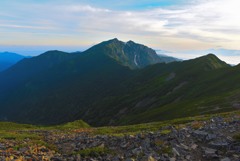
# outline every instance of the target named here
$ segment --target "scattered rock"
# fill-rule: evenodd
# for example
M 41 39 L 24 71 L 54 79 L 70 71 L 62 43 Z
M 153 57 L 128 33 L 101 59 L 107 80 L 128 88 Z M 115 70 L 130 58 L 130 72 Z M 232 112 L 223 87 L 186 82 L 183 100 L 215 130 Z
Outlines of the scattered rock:
M 180 156 L 179 152 L 174 148 L 172 150 L 175 156 Z
M 158 161 L 155 159 L 151 156 L 149 156 L 147 161 Z
M 220 160 L 221 161 L 231 161 L 230 158 L 227 157 Z
M 168 160 L 172 161 L 176 161 L 176 158 L 171 158 Z
M 209 120 L 200 122 L 201 126 L 192 128 L 191 124 L 187 124 L 182 128 L 171 126 L 164 127 L 154 132 L 144 132 L 134 135 L 117 136 L 99 135 L 93 135 L 87 132 L 81 131 L 65 133 L 60 131 L 46 131 L 42 130 L 28 131 L 44 137 L 44 141 L 56 147 L 54 150 L 43 146 L 30 144 L 31 139 L 26 139 L 22 141 L 12 140 L 0 140 L 0 161 L 11 160 L 30 160 L 63 161 L 67 160 L 71 161 L 93 161 L 98 160 L 115 161 L 119 161 L 123 160 L 128 161 L 133 161 L 137 160 L 144 161 L 154 161 L 158 160 L 169 161 L 186 160 L 184 161 L 201 160 L 206 160 L 235 161 L 240 160 L 240 143 L 233 139 L 234 134 L 240 131 L 240 124 L 239 117 L 233 117 L 227 122 L 221 117 L 214 117 Z M 162 135 L 163 131 L 167 131 L 169 133 Z M 56 149 L 59 152 L 55 152 Z
M 191 147 L 194 151 L 198 146 L 197 144 L 192 144 Z
M 206 148 L 204 148 L 204 153 L 207 158 L 214 158 L 218 157 L 216 153 L 218 151 L 216 149 Z
M 213 141 L 208 144 L 216 148 L 225 148 L 229 145 L 228 142 L 224 141 Z

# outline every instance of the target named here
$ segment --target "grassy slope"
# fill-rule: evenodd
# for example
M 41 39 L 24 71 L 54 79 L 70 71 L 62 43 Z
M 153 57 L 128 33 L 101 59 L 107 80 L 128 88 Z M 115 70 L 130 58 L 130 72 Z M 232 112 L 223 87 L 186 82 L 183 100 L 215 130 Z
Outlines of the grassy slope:
M 45 130 L 43 131 L 58 130 L 67 131 L 71 129 L 85 128 L 89 128 L 89 125 L 84 122 L 80 120 L 74 122 L 56 126 L 47 126 L 49 127 L 43 126 L 37 126 L 26 124 L 19 124 L 11 122 L 0 122 L 0 142 L 3 142 L 9 140 L 22 141 L 26 139 L 31 139 L 32 142 L 35 143 L 43 145 L 44 145 L 48 144 L 42 140 L 44 140 L 42 136 L 39 134 L 33 132 L 31 131 L 38 130 Z
M 129 89 L 128 93 L 122 95 L 117 97 L 112 97 L 104 100 L 94 106 L 95 110 L 88 114 L 94 116 L 98 116 L 98 125 L 105 124 L 110 120 L 114 119 L 113 125 L 126 125 L 139 123 L 173 119 L 174 118 L 184 117 L 204 114 L 207 113 L 221 112 L 235 110 L 232 107 L 232 103 L 238 99 L 236 97 L 240 91 L 240 87 L 237 83 L 240 79 L 238 67 L 231 68 L 226 64 L 213 55 L 207 55 L 209 56 L 199 58 L 195 60 L 186 61 L 181 63 L 159 64 L 146 68 L 142 70 L 130 80 L 126 81 L 124 85 Z M 175 76 L 170 80 L 167 79 L 173 72 Z M 121 112 L 122 109 L 127 109 L 123 112 Z M 104 113 L 98 112 L 100 111 L 104 111 Z M 87 117 L 83 119 L 87 120 Z
M 79 120 L 60 125 L 52 126 L 37 126 L 25 124 L 20 124 L 9 122 L 0 122 L 0 140 L 5 139 L 18 139 L 20 140 L 28 138 L 33 139 L 38 139 L 42 137 L 32 132 L 32 131 L 36 130 L 43 131 L 50 131 L 54 130 L 56 132 L 62 133 L 69 132 L 73 132 L 71 133 L 78 132 L 77 129 L 86 129 L 84 130 L 89 131 L 94 135 L 119 135 L 132 134 L 148 132 L 152 131 L 153 132 L 158 130 L 162 127 L 169 126 L 177 126 L 181 124 L 184 124 L 195 121 L 200 121 L 207 120 L 212 117 L 215 116 L 230 117 L 233 115 L 240 115 L 240 111 L 239 110 L 237 111 L 220 113 L 218 114 L 213 114 L 203 115 L 192 117 L 188 117 L 177 119 L 170 120 L 166 121 L 154 122 L 142 124 L 138 124 L 125 126 L 112 126 L 96 127 L 98 128 L 91 127 L 85 122 L 81 120 Z
M 81 119 L 86 120 L 89 124 L 97 126 L 108 125 L 125 125 L 157 121 L 203 114 L 208 113 L 228 111 L 233 110 L 232 103 L 238 100 L 238 96 L 240 85 L 235 82 L 240 82 L 239 67 L 230 67 L 213 55 L 210 55 L 196 59 L 182 62 L 166 64 L 158 64 L 139 70 L 132 71 L 127 68 L 120 65 L 112 59 L 106 56 L 106 52 L 97 52 L 94 47 L 84 54 L 76 57 L 70 61 L 64 61 L 45 71 L 40 73 L 13 93 L 11 99 L 7 99 L 4 105 L 6 109 L 11 109 L 8 115 L 10 119 L 29 123 L 44 124 L 56 124 Z M 172 79 L 168 79 L 172 75 L 174 75 Z
M 11 94 L 10 100 L 3 101 L 6 110 L 10 108 L 13 110 L 8 110 L 10 120 L 24 121 L 24 122 L 40 124 L 58 124 L 63 122 L 67 122 L 79 119 L 81 117 L 75 116 L 84 112 L 83 108 L 88 106 L 92 102 L 94 102 L 109 94 L 109 89 L 115 88 L 120 82 L 129 75 L 130 71 L 127 67 L 123 67 L 108 57 L 100 53 L 89 53 L 80 55 L 70 61 L 63 62 L 59 65 L 54 66 L 46 71 L 42 72 L 35 76 Z M 40 116 L 42 117 L 35 117 Z

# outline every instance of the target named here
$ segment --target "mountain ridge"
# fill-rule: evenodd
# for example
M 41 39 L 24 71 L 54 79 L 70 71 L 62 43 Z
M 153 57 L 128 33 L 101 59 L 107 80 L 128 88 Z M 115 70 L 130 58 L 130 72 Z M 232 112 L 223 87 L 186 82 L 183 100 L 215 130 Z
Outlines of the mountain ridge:
M 120 41 L 116 38 L 109 40 L 96 45 L 89 49 L 84 52 L 85 53 L 90 53 L 88 54 L 95 53 L 103 53 L 109 56 L 117 61 L 121 64 L 129 67 L 132 69 L 142 68 L 149 65 L 158 63 L 163 62 L 157 55 L 155 51 L 152 49 L 140 44 L 138 44 L 132 41 L 131 40 L 125 43 L 125 42 Z
M 236 69 L 226 64 L 215 56 L 211 54 L 191 60 L 179 62 L 150 64 L 148 66 L 134 70 L 127 65 L 122 64 L 119 60 L 124 52 L 121 52 L 125 44 L 117 40 L 110 40 L 99 44 L 79 54 L 74 54 L 62 53 L 58 51 L 50 51 L 50 59 L 48 58 L 49 52 L 37 57 L 22 61 L 0 75 L 0 81 L 3 82 L 0 86 L 1 91 L 5 90 L 4 94 L 0 94 L 1 112 L 1 118 L 5 118 L 19 122 L 39 124 L 57 124 L 82 119 L 95 126 L 110 125 L 123 125 L 170 119 L 194 115 L 198 115 L 203 112 L 207 113 L 212 112 L 205 109 L 199 109 L 199 106 L 209 106 L 212 102 L 209 98 L 213 98 L 213 102 L 218 100 L 221 104 L 224 97 L 229 100 L 223 105 L 214 102 L 212 109 L 219 106 L 216 112 L 225 110 L 230 111 L 234 109 L 231 104 L 235 99 L 236 93 L 231 93 L 235 90 L 240 89 L 239 85 L 234 85 L 232 81 L 238 81 L 240 77 L 238 73 L 228 78 L 224 75 L 228 73 L 237 73 Z M 26 60 L 31 62 L 22 69 L 18 67 L 21 63 L 25 64 Z M 133 47 L 130 41 L 131 49 L 136 47 L 137 49 L 146 47 L 133 44 Z M 132 51 L 138 51 L 129 49 L 128 53 L 133 57 Z M 17 81 L 11 84 L 9 88 L 8 87 L 11 80 Z M 112 54 L 116 54 L 117 58 L 111 58 Z M 227 81 L 229 86 L 222 87 Z M 131 59 L 131 63 L 134 63 L 134 59 Z M 61 59 L 56 59 L 59 55 Z
M 0 72 L 5 70 L 15 64 L 19 61 L 25 58 L 26 57 L 15 53 L 7 52 L 0 52 Z

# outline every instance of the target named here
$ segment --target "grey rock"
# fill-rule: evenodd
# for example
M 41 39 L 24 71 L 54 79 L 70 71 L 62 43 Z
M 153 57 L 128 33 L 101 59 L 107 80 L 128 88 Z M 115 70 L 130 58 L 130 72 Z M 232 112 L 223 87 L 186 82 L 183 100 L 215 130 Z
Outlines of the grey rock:
M 181 143 L 180 146 L 181 144 L 181 148 L 182 146 L 185 150 L 189 150 L 189 147 L 184 144 Z
M 172 151 L 175 156 L 180 156 L 179 152 L 175 149 L 177 148 L 172 148 Z
M 41 160 L 42 155 L 49 160 L 64 161 L 70 160 L 79 161 L 77 160 L 90 161 L 102 160 L 109 161 L 134 161 L 135 159 L 141 161 L 154 161 L 158 160 L 165 161 L 174 161 L 211 160 L 230 161 L 228 160 L 239 161 L 240 159 L 240 143 L 233 139 L 231 131 L 240 132 L 240 124 L 239 117 L 232 117 L 225 122 L 220 117 L 215 117 L 211 120 L 201 121 L 202 126 L 197 130 L 192 127 L 191 123 L 187 124 L 182 128 L 180 125 L 177 129 L 174 126 L 162 127 L 156 132 L 150 132 L 146 131 L 135 135 L 115 136 L 101 135 L 94 135 L 87 133 L 69 133 L 47 132 L 40 130 L 32 132 L 43 135 L 47 143 L 55 144 L 58 149 L 58 152 L 51 153 L 51 150 L 45 147 L 39 147 L 37 155 L 29 153 L 30 147 L 15 150 L 13 154 L 17 156 L 24 155 L 24 157 L 30 160 Z M 97 147 L 108 149 L 113 152 L 108 154 L 92 155 L 88 156 L 72 155 L 75 152 L 90 148 L 94 148 Z M 4 151 L 15 146 L 19 143 L 9 139 L 7 142 L 0 142 L 0 160 L 6 160 L 8 153 Z M 170 134 L 165 135 L 161 135 L 162 129 L 168 129 L 172 131 Z M 31 139 L 26 139 L 24 145 Z
M 222 117 L 218 116 L 219 117 L 214 117 L 210 120 L 213 122 L 214 122 L 218 123 L 223 121 L 224 119 Z
M 158 161 L 150 155 L 151 156 L 146 157 L 148 156 L 143 157 L 141 160 L 142 161 Z
M 132 153 L 137 156 L 142 152 L 141 146 L 140 148 L 136 148 L 132 150 Z
M 146 138 L 142 144 L 143 149 L 149 149 L 150 147 L 150 139 L 148 138 Z
M 216 149 L 206 148 L 205 149 L 205 154 L 215 154 L 217 150 Z
M 207 141 L 212 140 L 217 138 L 216 134 L 208 134 L 206 138 Z
M 81 157 L 79 153 L 76 157 L 76 161 L 81 161 Z
M 170 158 L 169 161 L 176 161 L 176 158 Z
M 213 141 L 208 144 L 216 148 L 224 148 L 228 146 L 230 144 L 228 142 L 224 141 Z
M 216 155 L 217 150 L 215 149 L 208 148 L 204 148 L 204 152 L 207 158 L 210 158 L 217 157 L 217 153 Z
M 191 158 L 190 154 L 189 156 L 188 154 L 186 157 L 187 160 L 190 160 Z
M 147 161 L 158 161 L 156 159 L 151 156 L 149 156 Z
M 191 147 L 191 149 L 195 150 L 198 146 L 197 144 L 192 144 Z
M 195 129 L 194 134 L 201 136 L 207 136 L 209 134 L 205 131 L 196 130 Z
M 128 143 L 122 143 L 120 146 L 120 147 L 125 148 L 130 144 Z
M 219 160 L 221 161 L 231 161 L 231 159 L 227 157 L 225 158 Z
M 6 147 L 4 145 L 0 143 L 0 150 L 5 150 Z

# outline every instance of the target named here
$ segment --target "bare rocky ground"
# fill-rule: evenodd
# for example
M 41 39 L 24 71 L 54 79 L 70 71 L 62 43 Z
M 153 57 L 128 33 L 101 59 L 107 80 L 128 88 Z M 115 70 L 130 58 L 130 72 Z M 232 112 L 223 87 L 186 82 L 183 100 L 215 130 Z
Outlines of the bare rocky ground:
M 115 135 L 99 135 L 93 134 L 91 130 L 87 131 L 83 130 L 78 130 L 66 132 L 60 132 L 56 130 L 39 130 L 29 131 L 32 133 L 42 136 L 47 145 L 36 146 L 39 144 L 37 143 L 33 144 L 30 139 L 26 139 L 19 141 L 12 139 L 8 139 L 0 140 L 0 161 L 6 161 L 14 160 L 17 161 L 33 161 L 42 160 L 63 161 L 67 160 L 72 161 L 86 161 L 104 160 L 109 161 L 154 161 L 158 160 L 163 161 L 232 161 L 240 161 L 240 142 L 239 138 L 240 130 L 240 119 L 239 115 L 229 117 L 213 117 L 205 121 L 195 121 L 188 123 L 175 126 L 167 126 L 159 128 L 159 130 L 153 132 L 149 131 L 130 135 L 123 134 Z

